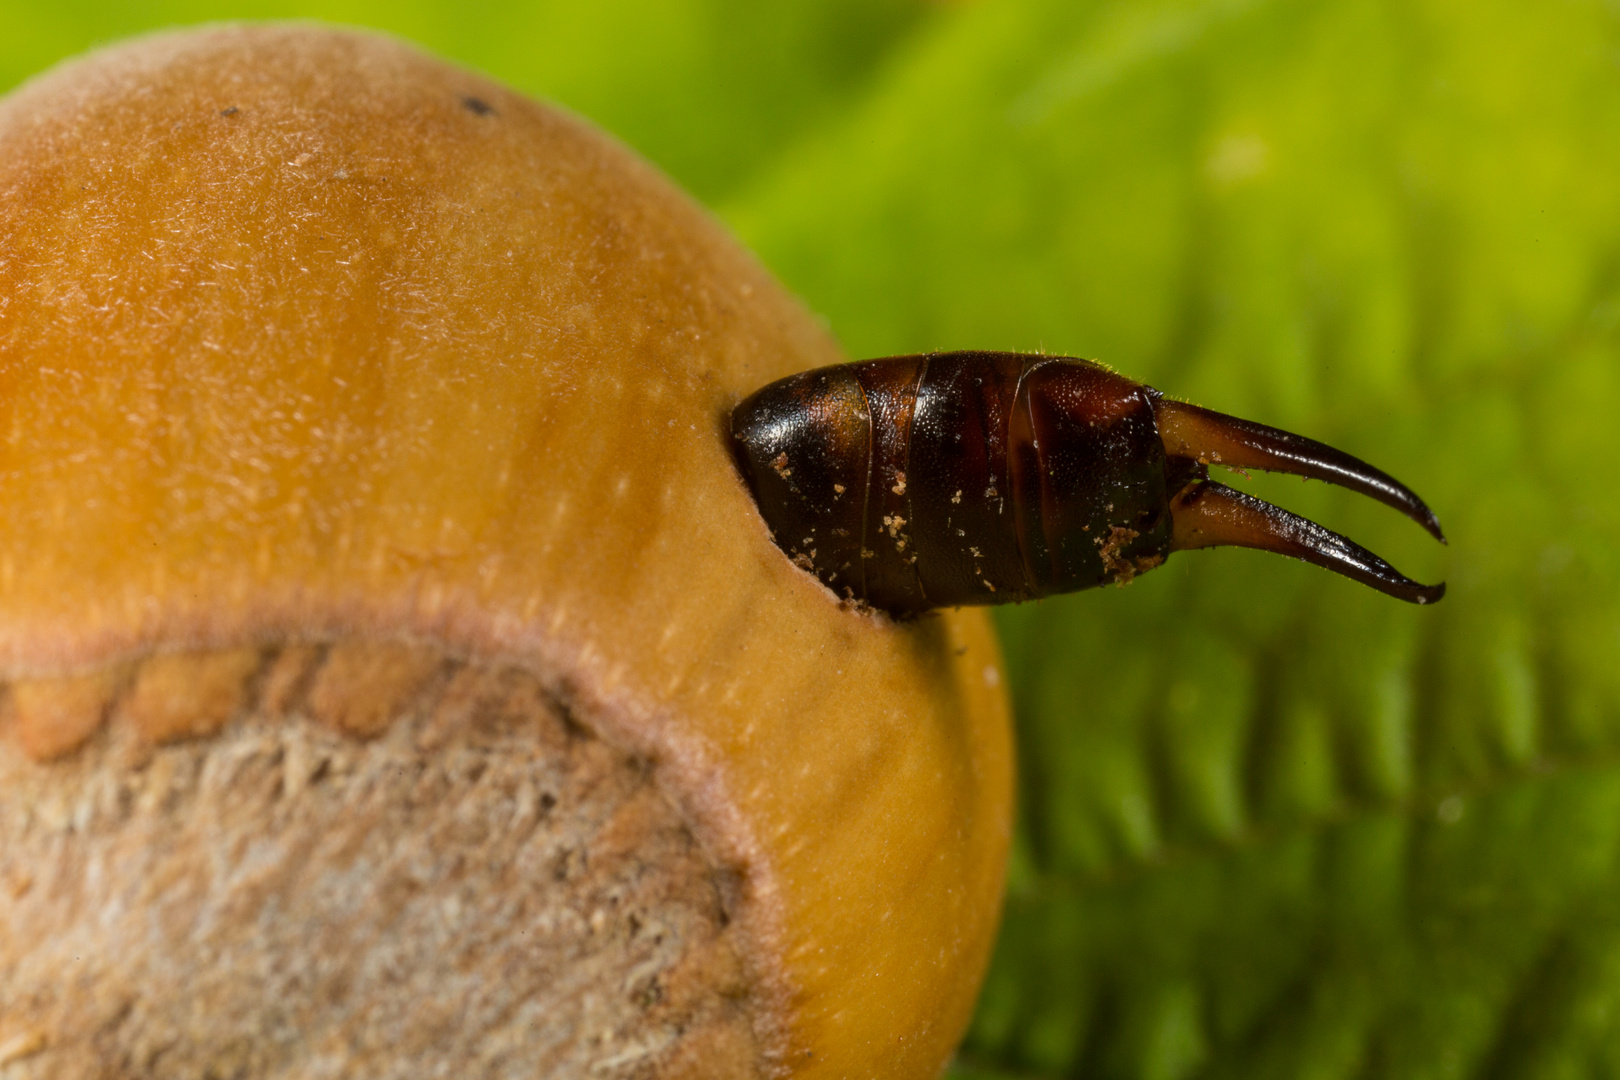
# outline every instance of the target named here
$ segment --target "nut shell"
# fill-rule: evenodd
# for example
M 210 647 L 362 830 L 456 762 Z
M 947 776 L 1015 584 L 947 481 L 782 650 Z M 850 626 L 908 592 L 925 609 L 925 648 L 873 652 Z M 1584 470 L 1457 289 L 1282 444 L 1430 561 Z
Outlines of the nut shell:
M 0 727 L 0 850 L 23 911 L 34 880 L 72 865 L 73 830 L 30 848 L 46 791 L 82 808 L 165 753 L 216 754 L 233 739 L 309 738 L 318 727 L 362 747 L 409 736 L 421 762 L 438 752 L 421 734 L 460 669 L 529 680 L 605 755 L 602 776 L 638 768 L 725 893 L 720 917 L 742 973 L 710 978 L 745 1014 L 751 1039 L 726 1044 L 759 1076 L 934 1076 L 964 1029 L 994 934 L 1011 813 L 1011 741 L 993 634 L 979 613 L 950 614 L 903 625 L 845 607 L 775 548 L 726 452 L 726 416 L 742 395 L 784 374 L 841 359 L 825 332 L 702 212 L 635 156 L 574 119 L 383 37 L 296 27 L 221 27 L 144 39 L 63 66 L 0 102 L 0 676 L 8 684 Z M 50 1028 L 73 1005 L 71 985 L 49 1010 L 0 1012 L 0 1053 L 50 1076 L 54 1060 L 135 1069 L 117 1023 L 88 1034 Z M 268 1075 L 315 1075 L 340 1047 L 271 1042 L 225 1016 L 184 1030 L 194 1056 Z M 40 947 L 0 914 L 0 976 L 22 972 Z M 605 1068 L 674 1075 L 695 1059 L 674 1045 Z M 94 912 L 64 909 L 29 935 L 79 934 Z M 509 876 L 487 886 L 546 903 L 545 882 Z M 317 651 L 321 675 L 283 676 L 277 663 Z M 197 928 L 179 925 L 167 947 L 186 956 Z M 250 860 L 252 817 L 227 855 Z M 232 962 L 198 951 L 199 971 Z M 153 1016 L 184 1002 L 144 1001 Z

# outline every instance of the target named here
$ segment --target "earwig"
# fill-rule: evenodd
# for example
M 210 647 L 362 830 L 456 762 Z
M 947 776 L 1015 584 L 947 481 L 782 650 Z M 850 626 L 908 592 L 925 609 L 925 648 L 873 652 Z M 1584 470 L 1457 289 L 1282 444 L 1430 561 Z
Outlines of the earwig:
M 1015 602 L 1130 580 L 1176 551 L 1225 545 L 1255 548 L 1300 558 L 1413 604 L 1431 604 L 1444 596 L 1445 584 L 1424 585 L 1405 577 L 1376 555 L 1318 524 L 1209 479 L 1208 465 L 1293 473 L 1359 491 L 1404 513 L 1444 543 L 1438 520 L 1418 496 L 1393 478 L 1354 457 L 1307 438 L 1176 401 L 1088 360 L 978 351 L 892 357 L 812 370 L 768 384 L 735 406 L 730 427 L 739 467 L 779 548 L 841 596 L 903 617 L 945 607 Z

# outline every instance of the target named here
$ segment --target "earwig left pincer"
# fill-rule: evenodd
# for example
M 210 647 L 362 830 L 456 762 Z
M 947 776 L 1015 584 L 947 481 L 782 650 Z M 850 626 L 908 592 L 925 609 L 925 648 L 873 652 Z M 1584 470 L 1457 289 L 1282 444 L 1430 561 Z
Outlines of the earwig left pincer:
M 1424 585 L 1405 577 L 1376 555 L 1318 524 L 1209 479 L 1208 465 L 1293 473 L 1352 489 L 1398 509 L 1444 542 L 1436 516 L 1411 489 L 1359 459 L 1304 437 L 1175 401 L 1088 360 L 991 352 L 952 352 L 879 359 L 812 370 L 767 385 L 740 403 L 730 417 L 734 451 L 744 477 L 779 547 L 840 596 L 903 616 L 945 607 L 1015 602 L 1119 582 L 1157 566 L 1173 551 L 1215 546 L 1247 546 L 1304 559 L 1410 603 L 1431 604 L 1444 596 L 1444 584 Z

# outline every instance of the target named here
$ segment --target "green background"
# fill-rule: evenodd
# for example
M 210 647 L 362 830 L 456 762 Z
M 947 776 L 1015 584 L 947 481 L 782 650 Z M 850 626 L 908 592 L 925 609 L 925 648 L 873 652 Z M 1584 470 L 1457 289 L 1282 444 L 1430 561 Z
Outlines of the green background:
M 1352 535 L 1419 579 L 1450 581 L 1438 608 L 1414 609 L 1298 563 L 1233 549 L 1180 555 L 1134 584 L 1000 612 L 1020 721 L 1022 805 L 1004 932 L 958 1071 L 960 1077 L 1572 1077 L 1620 1075 L 1620 516 L 1608 476 L 1620 387 L 1620 9 L 1569 0 L 1162 0 L 1158 3 L 668 0 L 473 5 L 415 0 L 297 5 L 10 1 L 0 12 L 0 87 L 98 42 L 146 28 L 224 17 L 314 16 L 386 28 L 587 115 L 643 151 L 717 212 L 830 323 L 854 356 L 976 346 L 1092 355 L 1182 398 L 1321 438 L 1391 469 L 1431 501 L 1452 539 L 1445 550 L 1389 510 L 1320 485 L 1266 477 L 1238 484 Z

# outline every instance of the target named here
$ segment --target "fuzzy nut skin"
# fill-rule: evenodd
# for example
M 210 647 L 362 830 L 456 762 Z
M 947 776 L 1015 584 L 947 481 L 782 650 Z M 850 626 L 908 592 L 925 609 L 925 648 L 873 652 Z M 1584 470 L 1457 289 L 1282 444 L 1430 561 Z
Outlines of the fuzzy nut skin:
M 819 326 L 699 209 L 637 158 L 578 121 L 383 37 L 294 27 L 223 27 L 144 39 L 62 66 L 0 102 L 0 677 L 7 685 L 0 749 L 40 784 L 137 732 L 155 746 L 224 738 L 267 710 L 263 658 L 297 648 L 428 649 L 428 666 L 379 676 L 358 659 L 342 686 L 410 686 L 381 709 L 352 692 L 327 709 L 347 738 L 385 739 L 449 664 L 505 665 L 535 680 L 620 758 L 641 762 L 708 862 L 735 883 L 731 919 L 760 1076 L 933 1077 L 944 1065 L 967 1021 L 995 929 L 1011 816 L 1011 743 L 995 641 L 982 614 L 954 612 L 904 625 L 845 607 L 776 549 L 728 455 L 725 417 L 745 394 L 786 374 L 842 359 Z M 153 658 L 194 653 L 210 715 L 166 704 L 194 681 Z M 45 1061 L 52 1032 L 0 1032 L 0 1045 Z

